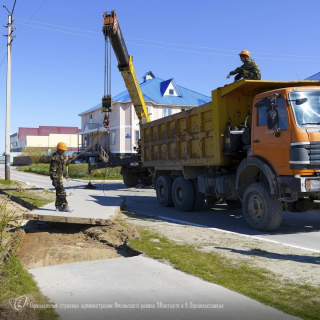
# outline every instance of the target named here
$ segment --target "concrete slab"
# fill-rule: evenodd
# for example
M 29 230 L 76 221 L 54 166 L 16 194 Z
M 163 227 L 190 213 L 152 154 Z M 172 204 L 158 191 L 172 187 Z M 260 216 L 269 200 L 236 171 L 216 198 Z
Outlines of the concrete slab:
M 125 198 L 121 197 L 113 196 L 96 195 L 92 194 L 88 195 L 80 194 L 69 196 L 67 199 L 70 206 L 75 210 L 70 213 L 68 212 L 56 212 L 54 202 L 46 205 L 36 210 L 30 211 L 24 214 L 23 215 L 23 219 L 32 220 L 57 222 L 101 225 L 105 225 L 115 220 L 125 202 Z
M 62 320 L 103 319 L 135 319 L 139 320 L 150 319 L 202 319 L 267 320 L 271 319 L 284 320 L 298 319 L 220 286 L 205 281 L 174 269 L 170 266 L 142 256 L 129 258 L 94 261 L 59 265 L 33 269 L 29 270 L 34 276 L 43 294 L 49 298 L 56 308 L 56 312 L 60 315 Z

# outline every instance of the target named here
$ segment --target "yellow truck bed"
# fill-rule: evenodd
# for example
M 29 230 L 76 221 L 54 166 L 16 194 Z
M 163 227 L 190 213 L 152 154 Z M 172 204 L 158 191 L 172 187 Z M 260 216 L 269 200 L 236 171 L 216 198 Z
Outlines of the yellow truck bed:
M 224 156 L 222 152 L 223 146 L 223 134 L 227 128 L 226 123 L 231 121 L 231 126 L 238 126 L 245 121 L 246 116 L 252 112 L 253 100 L 257 94 L 279 88 L 313 85 L 319 81 L 296 81 L 288 82 L 266 81 L 241 80 L 212 91 L 212 102 L 204 105 L 141 125 L 141 137 L 142 159 L 143 166 L 159 169 L 181 170 L 184 166 L 227 166 L 241 161 L 228 156 Z M 249 118 L 249 124 L 251 124 L 251 118 Z

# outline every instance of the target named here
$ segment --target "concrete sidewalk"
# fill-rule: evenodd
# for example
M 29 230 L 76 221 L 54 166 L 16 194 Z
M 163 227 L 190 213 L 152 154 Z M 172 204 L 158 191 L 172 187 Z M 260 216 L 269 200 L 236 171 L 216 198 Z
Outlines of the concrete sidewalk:
M 204 319 L 265 320 L 274 319 L 281 320 L 298 319 L 220 286 L 207 282 L 174 269 L 170 266 L 142 256 L 131 257 L 131 258 L 103 260 L 59 265 L 28 270 L 34 276 L 43 294 L 49 298 L 56 306 L 56 312 L 60 315 L 62 320 L 109 319 L 135 319 L 139 320 L 148 319 Z
M 92 191 L 85 195 L 83 194 L 77 194 L 67 197 L 68 203 L 75 210 L 71 212 L 56 212 L 54 202 L 48 204 L 35 210 L 23 214 L 23 219 L 30 220 L 44 221 L 87 224 L 100 225 L 105 225 L 115 220 L 125 202 L 124 197 L 112 196 L 106 196 L 100 191 L 96 190 Z

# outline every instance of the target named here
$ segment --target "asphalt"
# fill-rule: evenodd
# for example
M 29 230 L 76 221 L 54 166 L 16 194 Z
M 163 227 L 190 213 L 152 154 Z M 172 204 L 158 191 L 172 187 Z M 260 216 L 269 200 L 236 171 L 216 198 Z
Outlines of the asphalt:
M 266 320 L 273 319 L 282 320 L 299 319 L 262 304 L 249 298 L 220 286 L 205 281 L 174 269 L 170 266 L 142 256 L 128 258 L 94 261 L 51 266 L 29 270 L 39 285 L 41 292 L 55 304 L 55 310 L 60 316 L 62 320 L 113 319 L 135 319 L 139 320 L 162 319 L 190 319 Z

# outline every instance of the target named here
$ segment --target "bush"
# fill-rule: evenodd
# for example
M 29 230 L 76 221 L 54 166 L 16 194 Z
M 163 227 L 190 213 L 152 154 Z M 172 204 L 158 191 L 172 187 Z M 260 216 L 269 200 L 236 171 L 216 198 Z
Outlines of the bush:
M 21 155 L 19 156 L 30 156 L 31 158 L 32 164 L 35 164 L 41 162 L 42 155 L 44 151 L 42 150 L 36 149 L 38 148 L 34 148 L 28 147 L 30 148 L 24 148 Z
M 0 267 L 6 258 L 12 258 L 16 253 L 19 246 L 21 242 L 21 237 L 19 232 L 17 232 L 20 228 L 16 228 L 14 232 L 9 232 L 11 231 L 6 230 L 9 223 L 13 219 L 14 212 L 8 212 L 7 207 L 7 200 L 5 200 L 0 203 Z
M 114 168 L 110 168 L 94 170 L 91 175 L 91 179 L 117 179 L 121 180 L 122 178 L 120 172 L 122 167 L 118 167 Z M 70 164 L 68 171 L 70 178 L 88 179 L 88 164 Z M 21 171 L 30 172 L 46 175 L 49 175 L 49 170 L 50 164 L 43 164 L 40 163 L 27 166 L 18 167 L 17 170 Z M 66 176 L 66 172 L 64 172 L 64 176 Z

